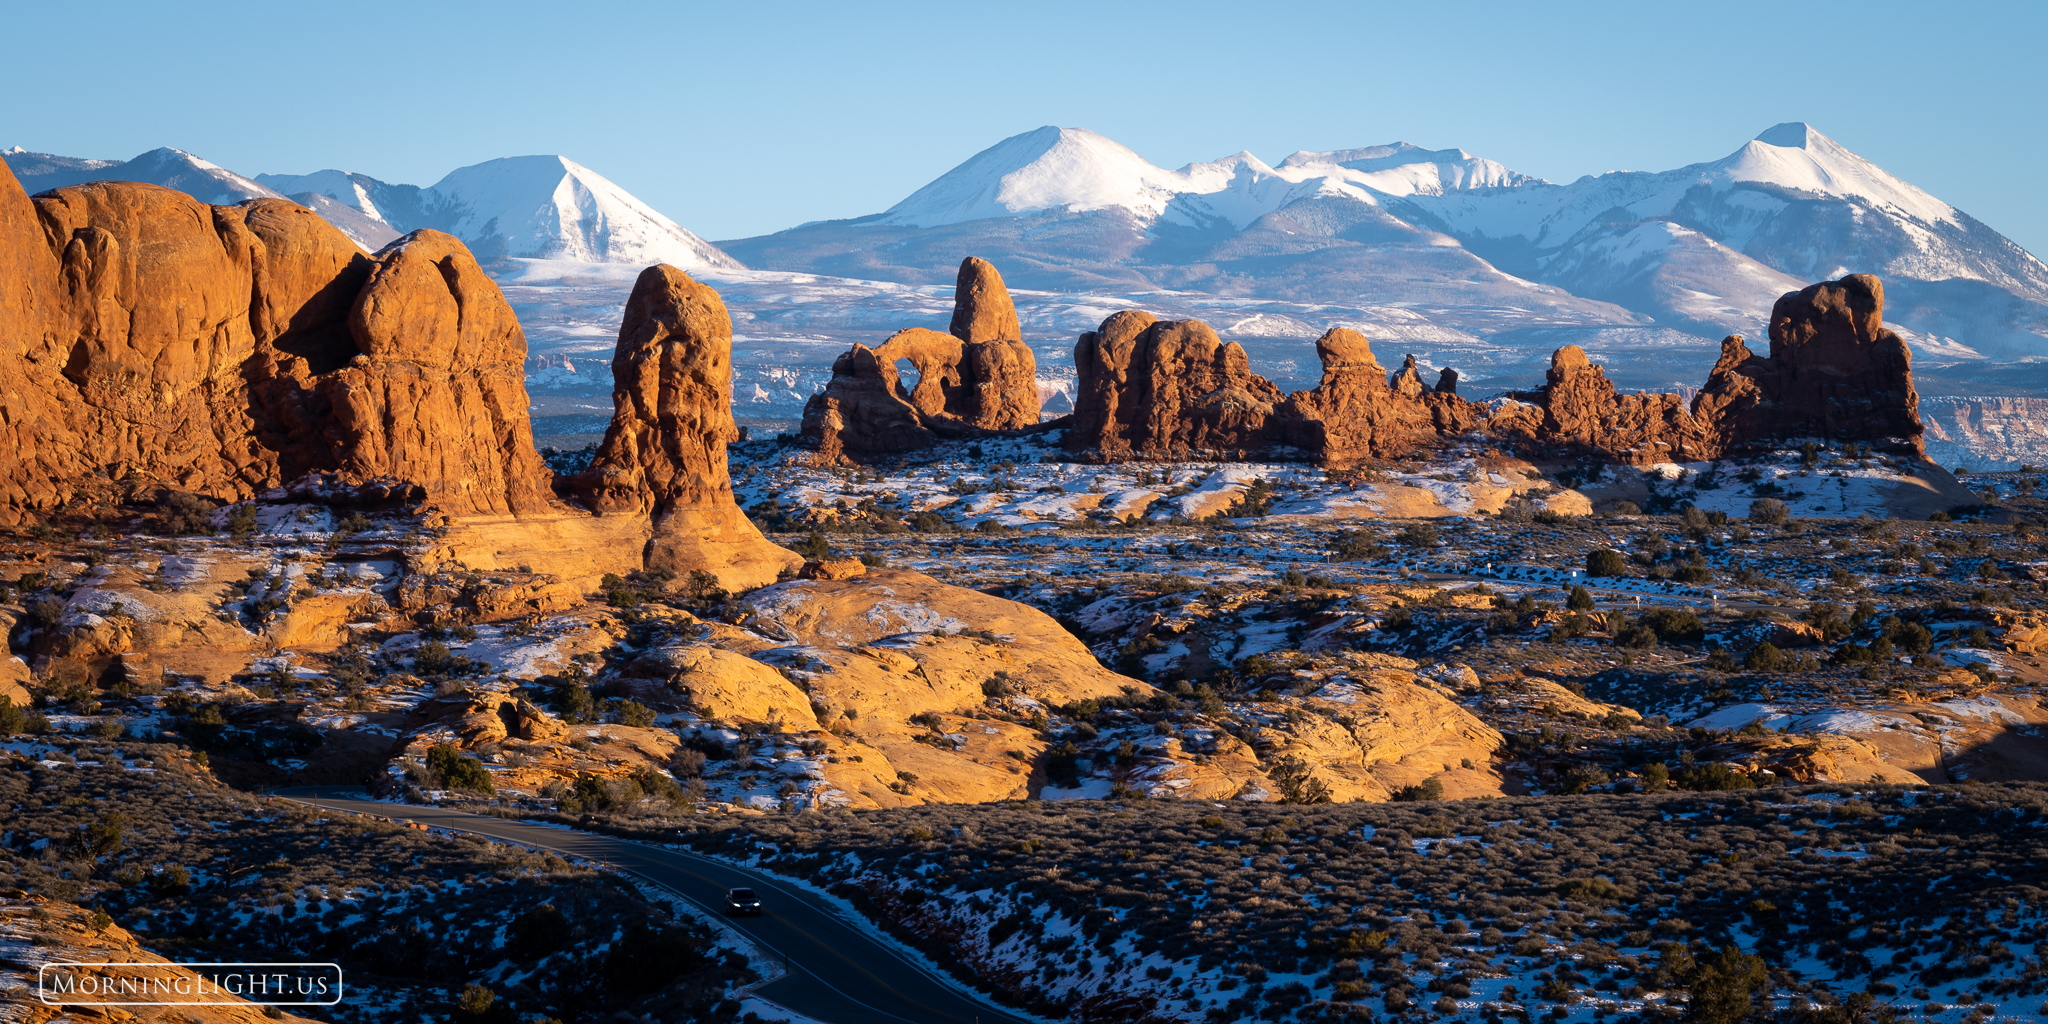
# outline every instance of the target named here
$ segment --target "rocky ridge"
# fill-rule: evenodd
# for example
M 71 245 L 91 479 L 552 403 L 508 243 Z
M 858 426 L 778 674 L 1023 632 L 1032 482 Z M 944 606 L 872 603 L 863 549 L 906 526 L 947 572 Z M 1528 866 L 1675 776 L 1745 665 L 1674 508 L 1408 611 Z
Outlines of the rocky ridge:
M 1391 376 L 1380 367 L 1363 334 L 1336 327 L 1316 342 L 1324 373 L 1316 388 L 1286 396 L 1249 369 L 1243 350 L 1198 321 L 1159 322 L 1139 311 L 1117 312 L 1079 339 L 1074 354 L 1080 375 L 1074 420 L 1065 442 L 1069 451 L 1094 459 L 1303 458 L 1331 467 L 1414 456 L 1468 438 L 1515 447 L 1532 456 L 1599 458 L 1638 465 L 1711 459 L 1769 442 L 1806 437 L 1867 442 L 1920 455 L 1922 430 L 1907 347 L 1883 325 L 1883 284 L 1870 275 L 1854 275 L 1782 296 L 1772 313 L 1770 358 L 1757 357 L 1732 335 L 1700 395 L 1688 405 L 1679 394 L 1623 395 L 1577 345 L 1556 351 L 1544 386 L 1490 408 L 1457 397 L 1455 371 L 1442 370 L 1437 386 L 1427 386 L 1412 356 Z

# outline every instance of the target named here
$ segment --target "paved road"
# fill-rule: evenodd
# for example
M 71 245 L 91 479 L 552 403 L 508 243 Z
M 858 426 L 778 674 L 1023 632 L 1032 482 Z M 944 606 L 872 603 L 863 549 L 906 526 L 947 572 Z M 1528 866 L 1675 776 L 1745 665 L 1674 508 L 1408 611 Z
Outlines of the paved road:
M 366 800 L 360 790 L 316 787 L 276 790 L 277 795 L 327 809 L 379 815 L 518 843 L 612 865 L 718 914 L 726 888 L 752 886 L 762 897 L 767 911 L 760 916 L 728 919 L 733 926 L 790 967 L 786 975 L 754 992 L 789 1010 L 829 1024 L 1025 1024 L 1025 1019 L 967 996 L 877 940 L 862 926 L 849 925 L 824 899 L 763 874 L 704 857 L 606 836 L 430 807 Z

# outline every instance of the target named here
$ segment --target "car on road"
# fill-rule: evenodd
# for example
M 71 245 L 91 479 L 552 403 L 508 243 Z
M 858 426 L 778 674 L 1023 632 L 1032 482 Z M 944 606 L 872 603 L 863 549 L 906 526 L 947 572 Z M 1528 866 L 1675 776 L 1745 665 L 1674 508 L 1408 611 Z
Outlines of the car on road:
M 762 904 L 756 893 L 750 888 L 741 887 L 728 889 L 725 900 L 727 916 L 753 915 L 758 916 L 762 911 Z

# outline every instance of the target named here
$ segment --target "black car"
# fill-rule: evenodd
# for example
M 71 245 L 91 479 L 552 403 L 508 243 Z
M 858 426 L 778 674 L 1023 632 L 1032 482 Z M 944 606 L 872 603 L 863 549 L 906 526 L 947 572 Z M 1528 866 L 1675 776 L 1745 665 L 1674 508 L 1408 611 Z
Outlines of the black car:
M 731 888 L 726 895 L 726 912 L 729 916 L 748 915 L 759 915 L 762 911 L 761 901 L 751 888 Z

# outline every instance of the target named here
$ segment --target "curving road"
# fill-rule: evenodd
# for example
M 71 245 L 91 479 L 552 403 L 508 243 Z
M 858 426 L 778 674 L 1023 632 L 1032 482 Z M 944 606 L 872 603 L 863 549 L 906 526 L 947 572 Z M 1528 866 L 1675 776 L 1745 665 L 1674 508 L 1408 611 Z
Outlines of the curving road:
M 719 913 L 726 888 L 752 887 L 762 896 L 766 911 L 759 917 L 728 918 L 730 924 L 789 967 L 783 977 L 753 990 L 755 994 L 793 1012 L 830 1024 L 1028 1024 L 1028 1019 L 973 998 L 875 938 L 867 926 L 850 923 L 826 900 L 771 876 L 690 853 L 660 848 L 619 838 L 437 808 L 367 800 L 361 790 L 321 787 L 276 790 L 275 795 L 329 810 L 376 815 L 513 842 L 607 864 L 677 894 L 713 914 Z

